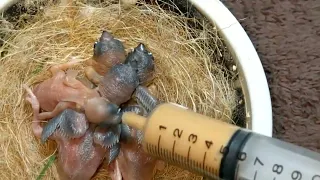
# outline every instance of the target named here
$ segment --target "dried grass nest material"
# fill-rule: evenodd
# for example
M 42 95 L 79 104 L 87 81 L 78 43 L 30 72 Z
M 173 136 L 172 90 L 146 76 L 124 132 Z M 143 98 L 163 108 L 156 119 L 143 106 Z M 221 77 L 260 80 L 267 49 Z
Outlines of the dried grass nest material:
M 168 102 L 173 102 L 181 104 L 200 113 L 231 123 L 232 113 L 236 106 L 236 95 L 225 75 L 223 67 L 216 59 L 218 48 L 213 42 L 219 41 L 216 31 L 210 26 L 204 25 L 202 30 L 189 28 L 186 23 L 191 20 L 173 13 L 162 10 L 158 6 L 143 4 L 125 10 L 118 4 L 110 4 L 105 7 L 91 7 L 80 5 L 76 7 L 56 6 L 50 6 L 46 7 L 43 14 L 36 15 L 29 24 L 25 24 L 23 29 L 14 30 L 6 26 L 0 30 L 6 34 L 4 44 L 0 50 L 6 54 L 0 59 L 0 105 L 0 127 L 1 135 L 0 156 L 1 162 L 0 167 L 1 179 L 36 179 L 48 158 L 56 152 L 56 144 L 52 141 L 42 145 L 39 140 L 34 137 L 31 130 L 32 109 L 24 100 L 25 93 L 22 87 L 25 83 L 32 86 L 50 77 L 48 69 L 51 65 L 68 61 L 70 56 L 76 56 L 85 60 L 89 59 L 93 53 L 93 43 L 100 35 L 102 30 L 108 30 L 117 38 L 122 40 L 128 52 L 140 42 L 144 43 L 153 54 L 155 58 L 156 76 L 154 82 L 157 87 L 160 100 Z M 202 179 L 188 172 L 172 166 L 167 166 L 164 171 L 157 172 L 155 179 Z M 45 179 L 58 179 L 55 164 L 46 171 Z M 103 179 L 108 176 L 105 168 L 101 168 L 94 179 Z M 84 62 L 83 66 L 77 67 L 83 74 Z

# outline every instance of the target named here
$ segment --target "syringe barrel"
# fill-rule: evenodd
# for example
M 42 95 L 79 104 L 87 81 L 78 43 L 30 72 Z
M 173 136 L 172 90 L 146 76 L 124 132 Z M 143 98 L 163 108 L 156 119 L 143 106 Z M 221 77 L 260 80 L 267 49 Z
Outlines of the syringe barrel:
M 218 178 L 219 176 L 221 160 L 223 159 L 223 151 L 232 136 L 239 128 L 228 124 L 191 111 L 172 104 L 161 104 L 150 114 L 146 123 L 143 129 L 143 147 L 145 151 L 156 157 L 172 164 L 196 173 L 204 175 L 210 178 Z M 137 127 L 141 127 L 141 125 L 136 125 L 136 123 L 130 123 Z
M 320 154 L 292 144 L 258 134 L 254 133 L 251 133 L 247 139 L 243 144 L 238 156 L 239 158 L 236 164 L 236 170 L 235 177 L 230 179 L 243 180 L 247 179 L 258 180 L 268 179 L 279 180 L 320 180 Z
M 158 106 L 147 118 L 133 114 L 124 114 L 123 121 L 133 127 L 143 130 L 143 147 L 145 151 L 158 158 L 188 170 L 205 176 L 211 179 L 238 180 L 320 180 L 320 154 L 311 151 L 304 148 L 269 137 L 267 137 L 239 127 L 219 121 L 169 103 L 165 103 Z

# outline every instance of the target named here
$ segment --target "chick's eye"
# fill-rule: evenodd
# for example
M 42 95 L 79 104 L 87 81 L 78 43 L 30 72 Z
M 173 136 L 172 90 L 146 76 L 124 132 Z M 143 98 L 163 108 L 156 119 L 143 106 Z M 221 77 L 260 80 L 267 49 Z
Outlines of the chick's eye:
M 94 42 L 94 48 L 96 48 L 97 42 Z
M 138 63 L 136 59 L 135 59 L 131 62 L 131 66 L 136 69 L 138 65 Z

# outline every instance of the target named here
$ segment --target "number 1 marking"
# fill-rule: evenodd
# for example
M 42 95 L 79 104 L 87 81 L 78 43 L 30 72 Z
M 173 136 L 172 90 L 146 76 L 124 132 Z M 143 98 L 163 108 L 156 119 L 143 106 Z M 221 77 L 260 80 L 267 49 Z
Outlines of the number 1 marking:
M 162 125 L 159 125 L 159 130 L 163 130 L 162 129 L 166 130 L 168 128 Z

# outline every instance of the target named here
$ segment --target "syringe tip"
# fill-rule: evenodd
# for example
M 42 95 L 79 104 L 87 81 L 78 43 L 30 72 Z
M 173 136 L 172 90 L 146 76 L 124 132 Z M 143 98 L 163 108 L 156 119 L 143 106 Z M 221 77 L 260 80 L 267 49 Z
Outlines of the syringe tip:
M 145 124 L 147 119 L 145 117 L 135 114 L 137 113 L 131 112 L 125 112 L 122 116 L 122 121 L 125 125 L 126 124 L 131 127 L 139 130 L 143 130 L 143 128 Z

